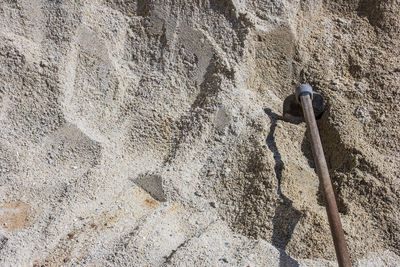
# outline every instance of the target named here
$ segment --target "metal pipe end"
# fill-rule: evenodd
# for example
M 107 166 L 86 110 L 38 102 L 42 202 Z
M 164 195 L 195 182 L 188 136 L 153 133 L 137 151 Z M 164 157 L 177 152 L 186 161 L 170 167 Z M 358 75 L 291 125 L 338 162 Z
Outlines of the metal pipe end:
M 308 94 L 310 95 L 311 99 L 313 99 L 313 92 L 312 87 L 308 84 L 301 84 L 296 88 L 295 93 L 296 101 L 299 103 L 301 103 L 300 98 L 300 96 Z

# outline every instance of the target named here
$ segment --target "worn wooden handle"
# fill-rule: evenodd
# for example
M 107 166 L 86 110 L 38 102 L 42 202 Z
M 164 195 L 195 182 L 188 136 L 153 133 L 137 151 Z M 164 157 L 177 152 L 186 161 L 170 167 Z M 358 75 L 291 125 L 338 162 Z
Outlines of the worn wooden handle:
M 334 193 L 327 166 L 318 129 L 316 122 L 311 99 L 309 94 L 301 95 L 300 98 L 305 119 L 309 132 L 311 138 L 310 142 L 312 147 L 313 155 L 318 176 L 325 200 L 326 209 L 330 227 L 334 243 L 338 263 L 340 267 L 346 267 L 351 266 L 351 264 L 342 226 L 339 215 Z

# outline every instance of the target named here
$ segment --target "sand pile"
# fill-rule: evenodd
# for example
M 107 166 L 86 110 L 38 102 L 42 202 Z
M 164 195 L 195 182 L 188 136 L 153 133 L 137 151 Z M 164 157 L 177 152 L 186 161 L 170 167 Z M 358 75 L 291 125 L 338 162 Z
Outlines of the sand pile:
M 3 0 L 0 4 L 0 266 L 157 266 L 161 265 L 230 266 L 334 266 L 335 255 L 304 124 L 295 124 L 282 120 L 282 103 L 298 83 L 307 82 L 326 97 L 327 108 L 319 124 L 352 261 L 360 266 L 394 266 L 400 264 L 400 69 L 399 6 L 396 1 L 336 1 L 335 5 L 320 1 L 204 0 L 200 1 L 106 0 L 83 1 Z

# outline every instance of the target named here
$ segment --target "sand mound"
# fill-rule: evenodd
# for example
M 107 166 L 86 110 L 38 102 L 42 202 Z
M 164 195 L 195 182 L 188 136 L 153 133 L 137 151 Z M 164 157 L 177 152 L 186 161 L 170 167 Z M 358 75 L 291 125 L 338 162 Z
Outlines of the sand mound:
M 282 103 L 298 83 L 307 82 L 324 95 L 327 107 L 319 125 L 352 261 L 361 266 L 394 266 L 400 263 L 400 110 L 399 106 L 400 78 L 399 5 L 394 1 L 338 1 L 334 4 L 318 1 L 205 0 L 201 1 L 106 0 L 82 1 L 4 0 L 0 5 L 0 266 L 156 266 L 160 265 L 231 266 L 329 266 L 334 265 L 335 255 L 304 123 L 294 124 L 282 119 Z

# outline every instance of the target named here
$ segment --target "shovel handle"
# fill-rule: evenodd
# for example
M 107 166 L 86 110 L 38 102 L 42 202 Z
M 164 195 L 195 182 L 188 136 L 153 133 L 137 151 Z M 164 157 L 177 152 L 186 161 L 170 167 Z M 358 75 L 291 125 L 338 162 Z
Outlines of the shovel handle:
M 335 248 L 338 263 L 340 267 L 350 267 L 351 264 L 342 226 L 339 215 L 334 193 L 327 166 L 318 129 L 316 122 L 311 99 L 309 94 L 304 94 L 299 97 L 301 101 L 303 111 L 305 119 L 311 138 L 311 144 L 316 168 L 325 201 L 327 215 Z

